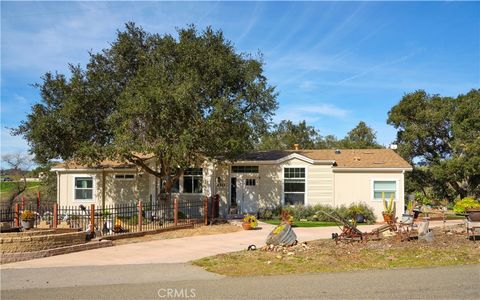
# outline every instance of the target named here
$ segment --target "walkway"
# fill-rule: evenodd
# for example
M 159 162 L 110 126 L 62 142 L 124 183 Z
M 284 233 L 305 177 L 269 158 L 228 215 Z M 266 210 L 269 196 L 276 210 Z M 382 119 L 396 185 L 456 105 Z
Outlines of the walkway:
M 258 247 L 263 246 L 268 233 L 273 229 L 273 225 L 261 223 L 261 230 L 241 231 L 227 234 L 198 236 L 173 239 L 149 241 L 140 243 L 128 244 L 68 254 L 2 265 L 0 269 L 25 268 L 63 267 L 72 266 L 95 266 L 137 264 L 183 263 L 204 257 L 246 249 L 249 245 L 254 244 Z M 313 228 L 293 228 L 300 242 L 318 239 L 330 238 L 333 232 L 341 232 L 337 227 L 317 227 Z M 367 225 L 358 227 L 363 231 L 369 231 L 380 225 Z M 431 222 L 431 226 L 442 226 L 442 222 Z M 448 224 L 454 224 L 460 221 L 448 221 Z

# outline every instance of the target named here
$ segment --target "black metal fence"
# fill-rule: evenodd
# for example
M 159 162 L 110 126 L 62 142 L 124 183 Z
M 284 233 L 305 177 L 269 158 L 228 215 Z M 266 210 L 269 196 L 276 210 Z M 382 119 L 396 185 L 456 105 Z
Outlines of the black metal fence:
M 25 206 L 22 210 L 22 206 L 7 207 L 0 207 L 0 216 L 2 222 L 8 222 L 13 227 L 20 225 L 21 215 L 23 211 L 28 210 L 34 213 L 35 217 L 34 227 L 41 228 L 48 228 L 52 227 L 63 228 L 78 228 L 86 231 L 91 229 L 92 219 L 94 225 L 94 229 L 97 235 L 106 235 L 154 230 L 185 224 L 197 224 L 204 223 L 205 217 L 205 200 L 200 199 L 196 200 L 183 201 L 179 200 L 166 202 L 153 203 L 132 203 L 90 207 L 85 205 L 73 206 L 57 206 L 53 205 L 37 206 Z

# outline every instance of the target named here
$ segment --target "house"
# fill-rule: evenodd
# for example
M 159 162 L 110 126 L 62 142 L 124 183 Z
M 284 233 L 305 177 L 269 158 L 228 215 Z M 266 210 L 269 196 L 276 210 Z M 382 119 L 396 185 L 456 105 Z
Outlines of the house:
M 206 161 L 200 166 L 186 170 L 183 175 L 173 188 L 172 193 L 183 201 L 218 194 L 221 200 L 220 209 L 222 216 L 234 211 L 241 213 L 256 211 L 281 205 L 304 205 L 327 204 L 334 206 L 345 205 L 355 202 L 363 202 L 372 207 L 379 221 L 383 210 L 382 193 L 387 198 L 394 197 L 397 217 L 404 212 L 404 175 L 406 171 L 412 171 L 412 167 L 395 152 L 389 149 L 341 149 L 339 150 L 296 150 L 251 152 L 240 157 L 233 163 Z M 102 204 L 126 203 L 138 200 L 155 202 L 161 189 L 158 179 L 142 171 L 133 165 L 114 161 L 105 161 L 93 168 L 73 162 L 60 163 L 51 170 L 57 173 L 57 196 L 59 205 Z

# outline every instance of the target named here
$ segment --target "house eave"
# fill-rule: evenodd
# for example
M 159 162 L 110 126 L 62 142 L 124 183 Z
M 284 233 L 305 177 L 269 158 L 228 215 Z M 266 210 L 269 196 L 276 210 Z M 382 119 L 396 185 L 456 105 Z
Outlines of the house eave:
M 344 172 L 377 172 L 375 173 L 384 172 L 401 172 L 412 171 L 412 168 L 401 168 L 395 167 L 375 168 L 362 168 L 342 167 L 335 167 L 332 169 L 334 173 L 335 172 L 339 173 Z

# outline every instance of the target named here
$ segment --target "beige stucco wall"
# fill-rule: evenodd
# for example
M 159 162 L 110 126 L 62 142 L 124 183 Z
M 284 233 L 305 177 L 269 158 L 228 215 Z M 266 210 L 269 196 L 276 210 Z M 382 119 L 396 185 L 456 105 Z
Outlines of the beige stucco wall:
M 373 180 L 392 180 L 397 181 L 397 198 L 395 202 L 396 212 L 396 216 L 400 218 L 404 210 L 404 173 L 398 172 L 387 173 L 383 172 L 334 172 L 334 205 L 348 205 L 354 202 L 362 202 L 372 207 L 376 216 L 378 221 L 383 220 L 382 213 L 383 209 L 383 205 L 382 201 L 373 200 Z
M 127 203 L 140 200 L 144 201 L 149 201 L 150 197 L 149 184 L 149 177 L 147 174 L 130 171 L 126 172 L 122 171 L 88 172 L 87 171 L 81 172 L 70 171 L 68 172 L 59 172 L 57 177 L 58 183 L 58 187 L 59 205 L 64 206 L 77 206 L 81 204 L 85 205 L 94 204 L 101 206 L 103 198 L 102 188 L 105 187 L 105 205 L 111 205 L 115 203 Z M 74 200 L 74 181 L 75 177 L 93 177 L 93 200 Z M 115 174 L 135 174 L 135 179 L 131 180 L 119 179 L 114 178 Z

